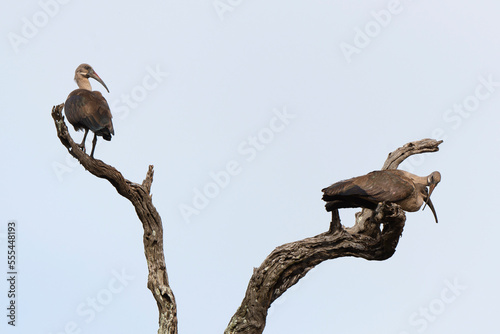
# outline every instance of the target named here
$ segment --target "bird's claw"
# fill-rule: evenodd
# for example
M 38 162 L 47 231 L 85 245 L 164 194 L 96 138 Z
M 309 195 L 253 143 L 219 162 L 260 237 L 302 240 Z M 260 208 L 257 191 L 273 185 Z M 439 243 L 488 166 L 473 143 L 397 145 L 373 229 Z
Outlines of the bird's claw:
M 375 219 L 382 219 L 383 215 L 384 215 L 383 211 L 384 205 L 385 207 L 385 202 L 379 202 L 377 205 L 377 206 L 374 211 L 374 215 L 373 215 Z

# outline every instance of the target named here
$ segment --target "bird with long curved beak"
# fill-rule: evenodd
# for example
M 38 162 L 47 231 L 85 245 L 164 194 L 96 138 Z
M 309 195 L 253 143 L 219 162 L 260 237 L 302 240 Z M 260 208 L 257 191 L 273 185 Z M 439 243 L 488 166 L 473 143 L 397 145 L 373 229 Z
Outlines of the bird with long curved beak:
M 405 171 L 393 169 L 395 170 L 388 170 L 374 171 L 365 175 L 337 182 L 328 187 L 323 189 L 323 200 L 327 202 L 325 206 L 327 211 L 332 211 L 341 208 L 349 208 L 360 207 L 374 210 L 378 207 L 380 203 L 393 203 L 398 205 L 404 210 L 410 212 L 418 211 L 424 203 L 430 206 L 437 224 L 438 218 L 430 197 L 434 189 L 441 179 L 440 173 L 436 171 L 425 177 L 421 177 Z
M 104 86 L 108 93 L 109 93 L 109 90 L 104 82 L 93 69 L 91 66 L 89 70 L 85 75 L 85 72 L 81 72 L 80 75 L 82 75 L 88 78 L 92 78 L 96 80 Z
M 90 156 L 93 157 L 97 140 L 97 136 L 101 136 L 105 140 L 110 141 L 114 131 L 110 109 L 106 100 L 99 91 L 93 91 L 88 78 L 92 78 L 102 84 L 109 93 L 109 90 L 104 82 L 97 74 L 91 66 L 87 64 L 81 64 L 76 69 L 74 78 L 79 88 L 70 93 L 65 103 L 65 113 L 69 122 L 72 124 L 76 131 L 84 129 L 85 133 L 82 142 L 78 146 L 85 151 L 85 140 L 90 129 L 94 134 L 94 138 L 92 142 L 92 150 Z
M 427 205 L 429 205 L 437 223 L 438 223 L 438 219 L 434 207 L 430 198 L 431 195 L 437 185 L 441 180 L 441 175 L 437 170 L 429 175 L 427 180 L 427 184 L 429 187 L 429 189 L 427 197 L 425 201 L 425 204 L 422 210 L 423 211 Z

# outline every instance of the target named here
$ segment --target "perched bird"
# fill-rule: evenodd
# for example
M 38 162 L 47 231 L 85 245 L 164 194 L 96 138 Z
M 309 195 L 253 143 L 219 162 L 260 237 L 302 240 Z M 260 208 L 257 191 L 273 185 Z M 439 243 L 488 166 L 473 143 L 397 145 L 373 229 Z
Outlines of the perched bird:
M 335 183 L 328 187 L 323 189 L 323 199 L 327 202 L 325 206 L 327 211 L 332 211 L 339 208 L 349 208 L 360 207 L 367 208 L 372 210 L 376 209 L 379 203 L 390 202 L 397 204 L 404 210 L 410 212 L 418 211 L 424 203 L 430 207 L 437 223 L 438 221 L 436 213 L 430 197 L 434 189 L 441 179 L 440 173 L 436 171 L 425 177 L 421 177 L 402 170 L 383 170 L 381 171 L 374 171 L 362 176 L 352 178 Z
M 81 130 L 85 130 L 83 140 L 79 147 L 85 151 L 85 142 L 89 129 L 94 133 L 94 138 L 92 142 L 92 148 L 90 156 L 93 158 L 95 147 L 97 140 L 97 136 L 102 136 L 105 140 L 110 141 L 114 131 L 112 121 L 112 116 L 110 109 L 106 100 L 98 90 L 93 92 L 88 78 L 93 78 L 103 85 L 109 93 L 107 86 L 89 64 L 81 64 L 76 69 L 74 78 L 79 88 L 71 92 L 66 100 L 64 108 L 67 119 L 73 126 L 76 131 Z

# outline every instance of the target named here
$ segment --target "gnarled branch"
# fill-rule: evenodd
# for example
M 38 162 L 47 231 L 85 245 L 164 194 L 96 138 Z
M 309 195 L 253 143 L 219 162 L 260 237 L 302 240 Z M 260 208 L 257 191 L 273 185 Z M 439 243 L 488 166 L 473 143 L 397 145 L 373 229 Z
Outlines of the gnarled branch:
M 131 201 L 142 224 L 144 229 L 143 241 L 149 274 L 147 286 L 151 291 L 157 303 L 159 311 L 159 327 L 158 334 L 177 334 L 177 313 L 174 295 L 169 285 L 163 250 L 163 231 L 161 218 L 153 204 L 150 193 L 154 173 L 153 166 L 150 165 L 145 179 L 140 185 L 125 179 L 121 173 L 113 167 L 99 160 L 91 158 L 83 151 L 77 145 L 70 136 L 62 114 L 63 104 L 52 107 L 52 114 L 59 139 L 71 155 L 76 158 L 85 169 L 97 177 L 106 179 L 115 187 L 119 194 Z
M 259 268 L 255 268 L 242 303 L 228 324 L 224 334 L 261 334 L 265 326 L 268 309 L 273 302 L 317 265 L 326 260 L 349 256 L 381 261 L 390 258 L 394 253 L 403 230 L 406 218 L 404 211 L 395 204 L 386 204 L 376 213 L 371 210 L 365 209 L 357 213 L 354 226 L 347 228 L 342 226 L 337 209 L 333 211 L 329 231 L 313 237 L 279 246 L 266 258 Z M 161 218 L 152 203 L 150 191 L 153 180 L 154 166 L 150 165 L 145 179 L 141 184 L 131 182 L 124 178 L 119 171 L 97 159 L 92 159 L 80 149 L 70 136 L 62 114 L 63 104 L 53 107 L 52 114 L 59 138 L 70 154 L 78 160 L 89 172 L 98 177 L 106 179 L 115 187 L 118 193 L 130 200 L 135 207 L 137 215 L 143 224 L 145 253 L 149 269 L 148 286 L 157 302 L 159 310 L 159 327 L 158 334 L 177 334 L 177 319 L 175 298 L 168 282 L 163 250 L 163 232 Z M 412 155 L 428 152 L 436 152 L 441 141 L 425 139 L 409 143 L 389 154 L 382 169 L 396 169 L 402 161 Z
M 354 227 L 346 228 L 341 225 L 337 209 L 332 212 L 332 220 L 329 231 L 313 237 L 290 243 L 277 247 L 264 261 L 259 268 L 255 268 L 242 303 L 231 319 L 224 334 L 258 334 L 263 332 L 266 322 L 267 312 L 272 302 L 280 296 L 317 265 L 326 260 L 349 256 L 381 261 L 390 258 L 394 253 L 403 230 L 406 217 L 404 211 L 394 203 L 382 207 L 379 213 L 375 215 L 372 210 L 364 209 L 356 215 Z M 409 156 L 426 152 L 436 152 L 441 141 L 425 139 L 409 143 L 391 153 L 384 164 L 382 169 L 394 169 Z

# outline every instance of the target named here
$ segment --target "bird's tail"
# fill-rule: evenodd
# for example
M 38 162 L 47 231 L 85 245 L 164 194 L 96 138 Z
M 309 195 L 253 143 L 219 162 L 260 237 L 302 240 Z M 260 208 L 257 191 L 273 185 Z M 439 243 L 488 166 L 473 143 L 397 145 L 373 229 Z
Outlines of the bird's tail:
M 326 211 L 330 212 L 336 209 L 345 208 L 354 208 L 358 207 L 365 208 L 373 210 L 376 208 L 376 204 L 373 203 L 366 200 L 353 198 L 351 198 L 347 200 L 334 200 L 328 201 L 325 205 Z
M 104 140 L 110 141 L 112 137 L 113 134 L 114 136 L 114 129 L 112 123 L 111 125 L 106 127 L 103 129 L 102 130 L 101 134 Z

